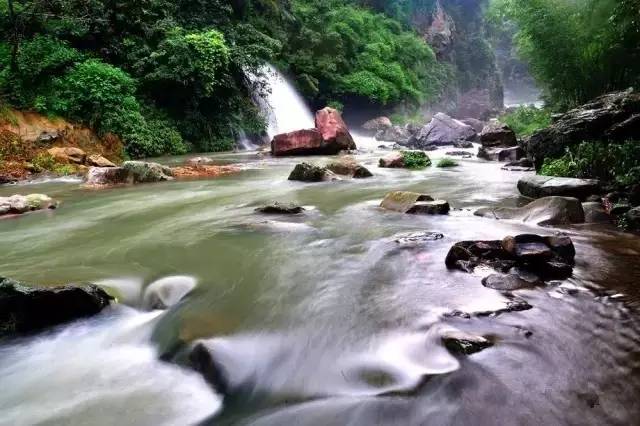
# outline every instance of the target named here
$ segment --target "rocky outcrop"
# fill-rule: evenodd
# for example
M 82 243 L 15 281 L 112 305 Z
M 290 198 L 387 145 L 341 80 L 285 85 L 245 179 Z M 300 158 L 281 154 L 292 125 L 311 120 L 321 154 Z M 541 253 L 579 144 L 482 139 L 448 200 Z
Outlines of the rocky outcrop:
M 564 279 L 572 276 L 575 254 L 575 249 L 570 238 L 566 236 L 558 236 L 546 237 L 530 234 L 506 237 L 501 241 L 467 241 L 456 243 L 450 250 L 444 262 L 449 269 L 456 269 L 471 273 L 479 266 L 489 267 L 501 273 L 506 273 L 513 269 L 538 277 L 542 280 Z
M 332 108 L 327 107 L 316 112 L 315 119 L 316 128 L 320 133 L 324 142 L 332 153 L 338 154 L 341 151 L 355 150 L 356 146 L 347 126 L 343 120 L 340 113 L 336 110 Z
M 504 207 L 488 208 L 480 209 L 474 213 L 477 216 L 486 217 L 503 220 L 514 220 L 542 225 L 576 224 L 585 222 L 585 213 L 581 203 L 577 198 L 559 197 L 545 197 L 536 200 L 525 206 L 518 208 Z
M 275 156 L 318 155 L 335 155 L 343 151 L 355 150 L 356 146 L 352 136 L 338 111 L 328 107 L 320 110 L 316 113 L 315 122 L 316 128 L 300 130 L 275 136 L 271 143 L 271 152 Z
M 305 209 L 301 206 L 297 205 L 293 203 L 283 203 L 275 202 L 270 204 L 256 208 L 256 212 L 267 214 L 287 214 L 287 215 L 304 213 Z
M 414 135 L 410 139 L 408 143 L 410 146 L 423 149 L 429 146 L 438 146 L 451 145 L 460 141 L 474 141 L 477 137 L 477 133 L 472 127 L 458 120 L 452 118 L 442 113 L 438 113 L 433 118 L 430 123 L 421 129 Z
M 6 215 L 19 214 L 40 210 L 57 208 L 58 202 L 43 194 L 30 194 L 28 195 L 14 195 L 7 197 L 0 197 L 0 216 Z
M 517 145 L 517 138 L 515 132 L 508 126 L 496 120 L 492 120 L 484 127 L 480 135 L 480 141 L 483 147 L 489 148 L 498 147 L 513 147 Z
M 86 165 L 94 167 L 117 167 L 114 163 L 102 156 L 97 154 L 93 154 L 93 155 L 88 156 L 86 160 Z
M 576 198 L 584 200 L 591 195 L 598 194 L 600 190 L 600 185 L 598 180 L 593 180 L 569 178 L 552 177 L 536 175 L 532 175 L 521 178 L 518 183 L 518 189 L 522 195 L 532 198 L 537 198 L 553 196 L 570 197 Z
M 584 141 L 622 141 L 640 136 L 640 94 L 631 89 L 624 91 L 607 94 L 562 115 L 549 127 L 533 134 L 525 143 L 526 155 L 533 160 L 537 169 L 541 167 L 545 159 L 561 157 L 567 149 Z
M 288 179 L 292 181 L 313 182 L 318 182 L 338 180 L 338 177 L 332 172 L 325 167 L 316 166 L 306 163 L 300 163 L 295 166 Z
M 508 162 L 516 162 L 524 156 L 524 152 L 521 148 L 517 146 L 507 148 L 497 147 L 489 148 L 482 146 L 479 150 L 477 155 L 478 157 L 489 161 Z
M 173 276 L 160 279 L 150 284 L 145 290 L 142 302 L 143 308 L 147 310 L 164 310 L 177 304 L 196 288 L 197 282 L 193 277 L 185 276 Z
M 167 181 L 173 179 L 173 173 L 171 169 L 158 163 L 138 161 L 127 161 L 122 164 L 122 168 L 126 170 L 131 174 L 134 183 L 147 183 Z
M 85 152 L 82 149 L 74 147 L 54 147 L 47 150 L 48 154 L 52 156 L 57 162 L 67 164 L 84 164 L 87 156 Z
M 328 163 L 326 167 L 327 169 L 336 174 L 350 177 L 358 179 L 372 177 L 373 175 L 367 168 L 357 163 L 353 157 L 347 156 L 343 156 Z
M 23 334 L 37 332 L 49 327 L 97 314 L 109 305 L 112 299 L 105 291 L 94 285 L 89 285 L 84 287 L 70 286 L 47 288 L 39 288 L 31 287 L 10 279 L 0 277 L 0 337 L 15 337 Z
M 381 203 L 381 207 L 388 210 L 409 214 L 420 214 L 431 215 L 448 214 L 450 209 L 448 202 L 441 200 L 436 200 L 428 195 L 411 192 L 397 191 L 387 194 Z

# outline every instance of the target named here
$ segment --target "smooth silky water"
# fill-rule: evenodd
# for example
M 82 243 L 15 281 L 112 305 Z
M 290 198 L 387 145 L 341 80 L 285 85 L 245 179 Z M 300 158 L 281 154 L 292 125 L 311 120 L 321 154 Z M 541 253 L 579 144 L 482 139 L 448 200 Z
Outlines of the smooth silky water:
M 502 171 L 499 164 L 474 159 L 459 160 L 459 168 L 416 171 L 379 169 L 376 162 L 385 152 L 369 139 L 357 138 L 362 151 L 356 158 L 376 175 L 371 179 L 309 184 L 286 180 L 298 158 L 275 159 L 255 152 L 216 155 L 219 164 L 240 164 L 242 173 L 217 179 L 172 182 L 102 190 L 83 189 L 77 180 L 1 187 L 0 194 L 43 192 L 63 202 L 59 209 L 0 220 L 3 249 L 1 275 L 45 285 L 93 281 L 111 289 L 122 303 L 96 317 L 0 348 L 0 425 L 172 425 L 197 424 L 318 425 L 430 424 L 596 425 L 636 423 L 640 412 L 640 323 L 636 308 L 640 298 L 640 239 L 607 227 L 589 225 L 548 229 L 472 216 L 480 206 L 521 204 L 515 185 L 521 173 Z M 515 292 L 535 307 L 529 311 L 472 319 L 446 317 L 452 311 L 474 312 L 500 309 L 507 300 L 498 292 L 482 287 L 480 276 L 448 271 L 443 261 L 451 244 L 466 239 L 496 239 L 522 232 L 546 233 L 567 232 L 577 245 L 577 266 L 571 279 L 542 288 Z M 199 286 L 184 301 L 165 313 L 140 310 L 143 289 L 155 280 L 174 275 L 194 276 Z M 448 200 L 454 209 L 449 216 L 413 216 L 384 211 L 377 206 L 389 190 L 415 190 Z M 182 362 L 189 343 L 208 337 L 232 387 L 224 398 Z M 451 327 L 493 337 L 497 345 L 467 358 L 453 358 L 440 342 L 438 334 Z M 265 216 L 254 213 L 256 206 L 274 201 L 296 202 L 308 209 L 300 216 Z M 440 232 L 446 237 L 414 249 L 403 249 L 394 241 L 397 234 L 418 231 Z M 446 150 L 429 153 L 436 163 Z M 163 159 L 177 164 L 184 158 Z

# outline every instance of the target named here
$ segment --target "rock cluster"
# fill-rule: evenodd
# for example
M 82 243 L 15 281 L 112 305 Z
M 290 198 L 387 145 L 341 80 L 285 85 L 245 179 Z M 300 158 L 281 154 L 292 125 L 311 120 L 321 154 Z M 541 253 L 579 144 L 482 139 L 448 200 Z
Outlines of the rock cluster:
M 43 194 L 30 194 L 28 195 L 14 195 L 7 197 L 0 197 L 0 216 L 15 214 L 21 214 L 33 211 L 48 209 L 54 209 L 58 207 L 58 202 Z
M 171 168 L 157 163 L 138 161 L 128 161 L 123 163 L 121 167 L 93 167 L 88 170 L 85 181 L 87 186 L 98 187 L 142 183 L 147 183 L 167 181 L 173 179 L 173 172 Z

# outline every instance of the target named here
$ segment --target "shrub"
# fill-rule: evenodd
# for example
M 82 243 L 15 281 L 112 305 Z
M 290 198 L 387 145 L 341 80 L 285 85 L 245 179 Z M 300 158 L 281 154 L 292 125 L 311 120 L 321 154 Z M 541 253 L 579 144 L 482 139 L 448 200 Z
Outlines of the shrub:
M 537 108 L 533 106 L 522 106 L 510 113 L 506 114 L 501 117 L 501 121 L 508 125 L 519 137 L 524 137 L 532 135 L 534 132 L 547 127 L 551 124 L 551 113 L 549 110 Z
M 403 151 L 402 153 L 405 167 L 409 169 L 420 169 L 428 167 L 432 164 L 430 159 L 425 152 L 421 151 Z
M 31 163 L 33 167 L 33 171 L 37 173 L 41 173 L 45 171 L 53 171 L 57 164 L 55 158 L 49 154 L 45 152 L 41 152 L 31 159 Z
M 440 159 L 437 165 L 438 168 L 448 168 L 460 166 L 459 165 L 455 160 L 445 157 L 441 159 Z

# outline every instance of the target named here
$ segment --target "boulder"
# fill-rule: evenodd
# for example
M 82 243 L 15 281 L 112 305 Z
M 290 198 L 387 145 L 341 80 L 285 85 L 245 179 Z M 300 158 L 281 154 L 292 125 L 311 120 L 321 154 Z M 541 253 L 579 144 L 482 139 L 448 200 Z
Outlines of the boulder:
M 585 217 L 585 223 L 606 223 L 611 221 L 611 217 L 607 213 L 604 208 L 601 202 L 586 202 L 581 204 L 583 208 Z
M 116 167 L 116 165 L 112 162 L 104 157 L 100 155 L 95 154 L 87 157 L 86 162 L 87 166 L 100 167 Z
M 338 180 L 336 175 L 325 167 L 316 166 L 306 163 L 300 163 L 295 166 L 288 179 L 292 181 L 315 182 Z
M 640 230 L 640 207 L 635 207 L 628 211 L 625 215 L 625 217 L 629 226 L 632 230 Z
M 563 156 L 567 149 L 584 141 L 602 141 L 603 143 L 621 141 L 640 136 L 640 94 L 631 89 L 625 91 L 609 93 L 575 109 L 571 110 L 557 118 L 552 125 L 533 134 L 525 143 L 526 156 L 533 160 L 538 170 L 546 158 L 555 158 Z
M 517 146 L 517 138 L 515 132 L 508 126 L 496 120 L 491 120 L 483 129 L 480 135 L 480 141 L 483 147 L 491 148 L 494 147 L 513 147 Z
M 173 180 L 173 173 L 171 168 L 154 162 L 132 161 L 127 161 L 122 164 L 122 168 L 128 171 L 132 175 L 134 183 L 146 183 L 159 182 Z
M 508 162 L 513 162 L 517 161 L 524 156 L 524 152 L 521 147 L 516 146 L 508 148 L 496 147 L 492 148 L 488 148 L 483 146 L 479 149 L 478 153 L 478 157 L 489 161 Z
M 145 289 L 142 302 L 143 308 L 147 310 L 164 310 L 177 304 L 196 287 L 197 281 L 193 277 L 185 276 L 173 276 L 160 279 L 152 283 Z
M 467 118 L 460 120 L 460 121 L 467 125 L 471 127 L 479 134 L 484 130 L 485 124 L 484 122 L 478 119 L 474 118 Z
M 318 155 L 333 154 L 337 154 L 339 150 L 335 152 L 328 152 L 328 148 L 324 142 L 322 136 L 318 130 L 314 129 L 305 129 L 277 135 L 273 139 L 271 143 L 271 151 L 274 156 Z
M 453 353 L 464 355 L 470 355 L 481 351 L 494 345 L 492 342 L 482 336 L 475 335 L 458 330 L 450 330 L 445 332 L 441 336 L 442 342 L 447 349 Z
M 391 121 L 388 117 L 382 116 L 369 120 L 362 125 L 362 129 L 366 131 L 371 135 L 374 135 L 380 131 L 382 131 L 392 127 L 393 125 Z
M 503 220 L 516 220 L 528 223 L 533 223 L 539 225 L 552 225 L 585 223 L 585 213 L 582 205 L 578 199 L 567 197 L 545 197 L 536 200 L 520 208 L 502 207 L 485 208 L 477 210 L 474 214 L 477 216 L 486 217 Z
M 541 237 L 536 235 L 520 235 L 513 237 L 506 237 L 501 241 L 465 241 L 456 243 L 450 250 L 445 260 L 447 268 L 461 270 L 467 272 L 473 272 L 478 267 L 488 267 L 505 274 L 515 268 L 532 277 L 538 277 L 543 280 L 568 278 L 572 275 L 575 255 L 575 249 L 570 238 L 566 236 Z
M 477 137 L 477 132 L 470 126 L 458 120 L 452 118 L 442 113 L 438 113 L 433 118 L 430 123 L 422 128 L 414 135 L 410 139 L 408 143 L 410 146 L 422 149 L 428 146 L 437 146 L 450 145 L 460 141 L 474 141 Z
M 10 214 L 21 214 L 33 211 L 48 209 L 54 209 L 58 207 L 58 202 L 43 194 L 16 195 L 18 194 L 7 197 L 0 197 L 0 216 Z
M 285 203 L 274 202 L 274 203 L 263 206 L 256 209 L 255 211 L 260 213 L 267 214 L 300 214 L 306 210 L 301 206 L 291 203 L 283 204 Z
M 486 277 L 482 280 L 482 285 L 488 288 L 500 291 L 513 291 L 531 288 L 544 284 L 536 279 L 528 280 L 517 274 L 493 274 Z
M 320 133 L 325 144 L 329 152 L 336 154 L 342 151 L 348 151 L 357 149 L 355 142 L 348 129 L 339 112 L 333 108 L 327 107 L 316 112 L 315 119 L 315 124 L 316 128 Z
M 227 165 L 223 166 L 219 165 L 200 165 L 192 166 L 188 165 L 176 167 L 172 167 L 171 170 L 173 177 L 177 179 L 188 179 L 209 178 L 213 178 L 238 173 L 242 171 L 242 167 L 235 165 Z
M 87 186 L 96 187 L 111 186 L 129 184 L 133 184 L 133 176 L 131 172 L 123 167 L 91 167 L 88 171 L 85 178 L 85 183 Z
M 394 152 L 379 160 L 379 167 L 384 168 L 405 168 L 404 157 L 402 152 Z
M 39 288 L 31 287 L 10 279 L 0 277 L 0 337 L 16 337 L 23 334 L 40 331 L 49 327 L 97 314 L 109 305 L 112 299 L 105 291 L 94 285 L 88 285 L 83 287 L 69 286 L 46 288 Z
M 54 147 L 47 150 L 48 153 L 57 161 L 61 163 L 72 164 L 84 164 L 87 156 L 85 152 L 81 149 L 73 147 Z
M 538 198 L 551 196 L 572 197 L 584 200 L 591 195 L 600 193 L 600 185 L 598 180 L 552 177 L 536 175 L 532 175 L 521 178 L 518 183 L 518 189 L 522 195 L 532 198 Z
M 379 141 L 389 142 L 393 142 L 398 143 L 403 145 L 407 144 L 412 134 L 406 127 L 397 126 L 393 126 L 378 131 L 375 135 L 375 139 Z
M 435 200 L 428 195 L 410 192 L 396 191 L 387 194 L 381 204 L 382 208 L 402 213 L 413 214 L 425 214 L 429 215 L 448 214 L 450 209 L 448 202 L 441 200 Z
M 357 163 L 355 159 L 349 156 L 344 156 L 332 161 L 327 164 L 326 168 L 335 174 L 347 176 L 355 178 L 366 178 L 374 176 L 368 169 L 361 165 Z

